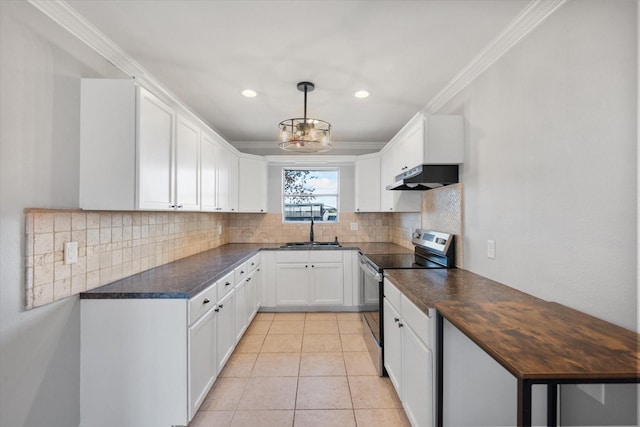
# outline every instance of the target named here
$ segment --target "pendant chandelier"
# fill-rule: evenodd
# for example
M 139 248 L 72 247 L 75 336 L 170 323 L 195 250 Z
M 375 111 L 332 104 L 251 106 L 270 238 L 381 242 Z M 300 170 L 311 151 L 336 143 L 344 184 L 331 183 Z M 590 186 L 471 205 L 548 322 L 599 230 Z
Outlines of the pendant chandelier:
M 310 82 L 301 82 L 297 84 L 297 89 L 304 92 L 304 117 L 287 119 L 279 123 L 280 135 L 280 140 L 279 147 L 284 150 L 305 153 L 316 153 L 329 151 L 332 147 L 331 136 L 331 124 L 322 120 L 307 117 L 307 93 L 313 91 L 316 86 Z

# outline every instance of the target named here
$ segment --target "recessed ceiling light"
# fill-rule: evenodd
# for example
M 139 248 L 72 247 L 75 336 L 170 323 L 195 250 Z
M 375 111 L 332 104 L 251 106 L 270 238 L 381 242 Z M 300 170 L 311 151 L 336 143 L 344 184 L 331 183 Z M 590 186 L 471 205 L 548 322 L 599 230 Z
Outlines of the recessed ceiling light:
M 252 98 L 257 96 L 257 94 L 254 90 L 248 89 L 246 89 L 241 92 L 243 96 L 247 97 Z
M 357 98 L 365 98 L 369 97 L 370 93 L 368 91 L 364 90 L 359 90 L 361 91 L 357 91 L 354 96 Z

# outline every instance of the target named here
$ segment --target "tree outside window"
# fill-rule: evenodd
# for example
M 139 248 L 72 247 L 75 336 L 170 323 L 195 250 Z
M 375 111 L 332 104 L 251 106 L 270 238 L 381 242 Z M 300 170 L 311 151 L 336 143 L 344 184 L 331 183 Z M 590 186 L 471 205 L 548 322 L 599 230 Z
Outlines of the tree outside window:
M 310 222 L 312 217 L 315 222 L 338 222 L 339 178 L 339 169 L 283 169 L 283 222 Z

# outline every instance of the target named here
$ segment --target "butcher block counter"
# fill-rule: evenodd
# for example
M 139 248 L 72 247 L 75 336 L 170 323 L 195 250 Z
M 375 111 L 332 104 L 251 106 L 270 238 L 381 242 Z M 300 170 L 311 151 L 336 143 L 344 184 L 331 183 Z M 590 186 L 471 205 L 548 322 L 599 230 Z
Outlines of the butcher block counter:
M 449 321 L 515 377 L 518 384 L 518 426 L 531 426 L 531 389 L 533 384 L 547 384 L 547 424 L 555 427 L 557 416 L 557 385 L 565 383 L 640 383 L 640 355 L 638 351 L 639 336 L 634 332 L 554 302 L 548 302 L 470 272 L 459 269 L 436 270 L 388 270 L 386 275 L 414 304 L 426 312 L 430 307 L 438 310 L 438 341 L 436 359 L 438 398 L 437 421 L 442 426 L 442 317 Z

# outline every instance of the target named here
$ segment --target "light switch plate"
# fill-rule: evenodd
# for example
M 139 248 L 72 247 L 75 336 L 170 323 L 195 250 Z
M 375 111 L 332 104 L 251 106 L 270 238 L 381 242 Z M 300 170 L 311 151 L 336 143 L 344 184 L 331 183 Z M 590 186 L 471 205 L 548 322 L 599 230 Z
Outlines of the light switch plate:
M 488 240 L 487 243 L 487 254 L 488 258 L 493 259 L 495 259 L 496 255 L 495 242 L 494 240 Z
M 64 264 L 73 264 L 77 263 L 78 253 L 78 242 L 68 242 L 64 244 Z

